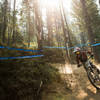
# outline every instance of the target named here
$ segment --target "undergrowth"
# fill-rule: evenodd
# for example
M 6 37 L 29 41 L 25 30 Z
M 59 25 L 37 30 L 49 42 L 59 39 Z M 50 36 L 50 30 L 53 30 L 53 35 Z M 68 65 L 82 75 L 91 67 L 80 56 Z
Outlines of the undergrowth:
M 0 61 L 0 100 L 40 100 L 41 98 L 41 89 L 42 91 L 44 87 L 45 89 L 47 85 L 53 83 L 51 82 L 56 81 L 60 79 L 60 77 L 58 71 L 55 67 L 51 66 L 50 58 L 48 61 L 50 62 L 45 61 L 47 60 L 47 58 L 45 58 L 50 56 L 46 55 L 46 57 L 41 58 L 24 59 L 20 59 L 10 60 Z M 35 55 L 34 53 L 30 53 L 24 52 L 26 53 L 20 52 L 20 53 L 16 51 L 12 51 L 12 52 L 8 50 L 1 50 L 0 52 L 0 56 L 4 56 L 6 57 L 26 55 Z

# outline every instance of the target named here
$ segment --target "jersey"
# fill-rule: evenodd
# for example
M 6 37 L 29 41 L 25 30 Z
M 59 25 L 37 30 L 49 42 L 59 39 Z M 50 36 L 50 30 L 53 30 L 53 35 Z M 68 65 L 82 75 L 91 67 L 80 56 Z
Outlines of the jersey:
M 91 52 L 87 51 L 89 52 L 85 51 L 80 51 L 80 53 L 76 55 L 76 60 L 78 65 L 81 61 L 83 63 L 87 61 L 88 59 L 88 55 L 87 57 L 88 54 L 91 55 Z

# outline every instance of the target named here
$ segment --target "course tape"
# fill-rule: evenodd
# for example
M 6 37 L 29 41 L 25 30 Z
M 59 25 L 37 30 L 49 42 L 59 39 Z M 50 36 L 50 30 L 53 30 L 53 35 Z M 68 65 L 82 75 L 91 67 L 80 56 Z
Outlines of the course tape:
M 28 52 L 40 52 L 44 50 L 33 50 L 23 49 L 17 48 L 13 48 L 2 46 L 0 46 L 0 48 L 4 49 L 15 50 Z
M 87 46 L 99 46 L 100 44 L 100 43 L 93 44 L 87 43 L 89 44 L 79 44 L 73 47 L 65 48 L 67 47 L 52 47 L 46 46 L 43 48 L 53 48 L 64 49 L 68 49 L 69 50 L 75 48 L 76 46 L 80 47 Z M 43 57 L 45 55 L 35 55 L 31 56 L 27 56 L 13 57 L 0 57 L 0 60 L 4 60 L 15 59 L 19 59 L 30 58 L 39 57 Z M 16 50 L 30 52 L 39 52 L 44 50 L 32 50 L 20 49 L 12 48 L 8 47 L 0 46 L 0 48 L 5 48 L 11 50 Z
M 43 48 L 54 48 L 61 49 L 65 49 L 69 50 L 74 48 L 77 47 L 81 47 L 90 45 L 90 43 L 86 44 L 79 44 L 73 47 L 68 47 L 70 48 L 64 47 L 52 47 L 46 46 Z
M 100 43 L 93 44 L 89 43 L 85 44 L 79 44 L 73 47 L 68 47 L 70 48 L 64 47 L 52 47 L 46 46 L 43 48 L 56 48 L 61 49 L 65 49 L 69 50 L 75 48 L 75 47 L 79 47 L 90 46 L 99 46 L 100 44 Z
M 44 46 L 44 48 L 56 48 L 61 49 L 59 48 L 63 49 L 66 49 L 66 47 L 54 47 Z
M 30 56 L 26 56 L 14 57 L 0 57 L 0 60 L 4 60 L 15 59 L 19 59 L 30 58 L 39 57 L 43 57 L 45 55 L 34 55 Z
M 99 46 L 100 44 L 100 43 L 97 43 L 92 45 L 90 46 Z

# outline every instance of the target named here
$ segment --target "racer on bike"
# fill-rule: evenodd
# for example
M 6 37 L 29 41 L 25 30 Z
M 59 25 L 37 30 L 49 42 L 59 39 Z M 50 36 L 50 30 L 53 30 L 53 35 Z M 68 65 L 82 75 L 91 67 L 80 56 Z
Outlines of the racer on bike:
M 77 66 L 80 67 L 82 65 L 79 63 L 85 64 L 85 63 L 88 59 L 88 53 L 93 59 L 93 54 L 89 51 L 84 51 L 79 48 L 80 47 L 75 47 L 74 50 L 75 55 L 76 53 L 76 58 Z

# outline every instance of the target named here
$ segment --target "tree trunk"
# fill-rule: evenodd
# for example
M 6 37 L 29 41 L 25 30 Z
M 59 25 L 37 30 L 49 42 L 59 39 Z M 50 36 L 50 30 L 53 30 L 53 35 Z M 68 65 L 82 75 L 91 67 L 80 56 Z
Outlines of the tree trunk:
M 30 9 L 29 0 L 27 3 L 27 12 L 28 16 L 27 14 L 28 24 L 27 22 L 28 26 L 27 29 L 28 27 L 28 47 L 30 47 L 30 41 L 31 35 L 30 37 L 31 31 L 31 22 L 30 13 Z
M 71 34 L 71 32 L 68 25 L 66 17 L 64 7 L 62 2 L 62 8 L 64 16 L 66 28 L 67 36 L 67 40 L 68 38 L 67 42 L 68 48 L 71 47 L 73 46 L 71 40 L 70 32 Z M 72 52 L 73 52 L 71 48 L 71 50 L 69 49 L 68 49 L 68 53 L 70 61 L 71 64 L 72 62 L 72 57 L 73 59 Z
M 16 43 L 16 38 L 15 40 L 16 34 L 15 29 L 16 21 L 15 23 L 16 15 L 16 9 L 15 11 L 16 7 L 16 0 L 14 0 L 13 9 L 13 41 L 12 41 L 15 45 Z
M 43 35 L 42 23 L 41 12 L 39 7 L 39 3 L 38 2 L 40 1 L 36 0 L 35 0 L 34 5 L 35 5 L 34 10 L 35 8 L 35 20 L 37 32 L 37 36 L 38 48 L 40 51 L 42 48 L 42 33 Z
M 52 28 L 51 20 L 52 19 L 51 16 L 50 8 L 49 10 L 47 6 L 46 10 L 47 22 L 48 35 L 48 46 L 52 46 L 52 38 L 51 33 L 52 35 L 51 29 L 52 31 L 51 26 Z
M 3 35 L 2 40 L 4 44 L 6 40 L 6 35 L 7 23 L 7 10 L 8 2 L 9 1 L 5 0 L 4 4 L 3 13 L 3 29 L 2 33 Z
M 11 23 L 10 13 L 11 11 L 11 0 L 9 0 L 8 5 L 8 13 L 9 17 L 8 15 L 8 21 L 10 25 Z M 11 28 L 9 24 L 8 26 L 8 45 L 10 45 L 11 33 Z
M 69 43 L 71 42 L 69 32 L 69 30 L 66 18 L 63 6 L 62 1 L 60 3 L 61 5 L 60 6 L 61 16 L 62 24 L 64 35 L 65 42 L 66 52 L 67 59 L 68 63 L 71 63 L 71 59 L 69 50 L 68 49 L 70 45 Z M 67 26 L 67 30 L 66 28 Z

